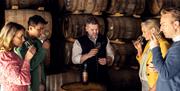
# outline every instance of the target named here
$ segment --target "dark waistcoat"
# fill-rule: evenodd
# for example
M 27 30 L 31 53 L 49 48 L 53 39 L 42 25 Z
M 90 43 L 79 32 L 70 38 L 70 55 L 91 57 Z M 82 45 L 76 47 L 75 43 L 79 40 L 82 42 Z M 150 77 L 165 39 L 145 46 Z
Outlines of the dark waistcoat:
M 99 50 L 96 56 L 93 57 L 86 60 L 82 65 L 82 69 L 83 69 L 83 65 L 86 64 L 87 64 L 87 68 L 89 81 L 94 81 L 92 82 L 96 81 L 94 82 L 100 81 L 98 80 L 103 77 L 100 77 L 100 74 L 104 74 L 105 76 L 104 72 L 107 70 L 105 68 L 107 67 L 98 64 L 98 58 L 102 58 L 106 57 L 106 51 L 107 41 L 107 37 L 100 35 L 98 35 L 98 40 L 97 38 L 96 43 L 94 43 L 87 37 L 89 36 L 83 36 L 79 38 L 78 39 L 79 42 L 81 46 L 82 50 L 82 54 L 86 54 L 87 53 L 92 49 L 98 46 L 100 47 L 98 48 Z

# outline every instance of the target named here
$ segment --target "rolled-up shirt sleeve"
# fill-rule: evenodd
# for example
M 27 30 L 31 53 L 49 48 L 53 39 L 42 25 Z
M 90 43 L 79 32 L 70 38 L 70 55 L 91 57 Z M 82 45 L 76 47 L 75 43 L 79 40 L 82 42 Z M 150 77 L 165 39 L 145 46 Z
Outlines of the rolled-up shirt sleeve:
M 80 44 L 78 40 L 75 40 L 74 45 L 73 43 L 72 54 L 72 62 L 75 64 L 81 64 L 80 59 L 82 55 L 82 49 Z

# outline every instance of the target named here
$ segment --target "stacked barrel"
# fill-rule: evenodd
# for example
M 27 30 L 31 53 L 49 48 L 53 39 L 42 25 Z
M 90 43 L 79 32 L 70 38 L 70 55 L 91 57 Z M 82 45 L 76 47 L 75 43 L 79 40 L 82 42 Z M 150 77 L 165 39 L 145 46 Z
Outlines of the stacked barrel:
M 24 8 L 29 9 L 36 9 L 40 7 L 45 7 L 49 2 L 49 0 L 6 0 L 6 8 L 9 9 L 13 6 L 17 6 L 22 9 L 26 9 Z
M 126 60 L 124 57 L 128 55 L 130 57 L 134 57 L 132 56 L 136 55 L 134 47 L 132 43 L 132 40 L 134 40 L 141 34 L 140 27 L 141 20 L 138 18 L 123 16 L 111 16 L 107 18 L 108 29 L 107 36 L 110 39 L 113 46 L 115 50 L 115 57 L 114 64 L 113 66 L 118 69 L 123 66 L 127 66 L 123 63 L 131 62 L 129 61 L 133 61 L 136 59 L 132 60 Z M 128 45 L 130 46 L 127 46 Z
M 105 12 L 112 14 L 119 13 L 123 14 L 127 16 L 136 15 L 140 15 L 144 12 L 145 6 L 145 0 L 111 0 L 110 5 L 108 8 L 109 9 Z
M 121 68 L 126 67 L 132 63 L 137 63 L 132 61 L 136 61 L 135 57 L 136 53 L 136 51 L 132 43 L 132 40 L 134 40 L 140 35 L 141 35 L 140 27 L 141 19 L 141 14 L 144 12 L 145 8 L 145 0 L 111 0 L 106 12 L 107 13 L 109 14 L 106 19 L 107 21 L 108 31 L 107 32 L 107 36 L 111 41 L 113 48 L 114 46 L 115 54 L 115 58 L 113 66 L 116 70 L 119 70 Z M 131 58 L 129 59 L 126 58 Z
M 159 15 L 160 11 L 162 8 L 166 8 L 171 7 L 180 8 L 180 0 L 150 0 L 148 4 L 148 8 L 151 14 L 155 15 Z
M 105 11 L 107 7 L 108 1 L 109 0 L 65 0 L 65 6 L 66 10 L 74 14 L 81 14 L 79 13 L 84 14 L 93 14 L 97 15 L 96 14 L 98 15 L 102 13 L 102 11 Z
M 115 57 L 114 62 L 112 67 L 116 71 L 110 70 L 111 78 L 111 83 L 113 87 L 113 91 L 115 91 L 119 89 L 124 90 L 130 91 L 136 87 L 135 85 L 131 84 L 132 81 L 138 84 L 138 75 L 134 75 L 137 74 L 138 64 L 136 60 L 136 51 L 133 45 L 132 40 L 134 40 L 140 35 L 141 35 L 140 27 L 141 19 L 141 15 L 143 12 L 145 8 L 145 0 L 111 0 L 110 6 L 106 12 L 107 13 L 109 14 L 106 19 L 107 21 L 107 36 L 110 40 L 115 53 Z M 124 77 L 116 78 L 116 75 L 112 75 L 115 73 L 115 74 L 119 74 L 119 72 L 123 72 L 120 74 L 124 74 Z M 119 81 L 123 82 L 124 85 L 120 84 L 118 85 L 115 83 L 121 82 Z M 133 74 L 127 74 L 124 72 L 128 72 Z M 132 68 L 135 71 L 130 72 Z M 129 81 L 122 79 L 128 79 L 129 76 Z

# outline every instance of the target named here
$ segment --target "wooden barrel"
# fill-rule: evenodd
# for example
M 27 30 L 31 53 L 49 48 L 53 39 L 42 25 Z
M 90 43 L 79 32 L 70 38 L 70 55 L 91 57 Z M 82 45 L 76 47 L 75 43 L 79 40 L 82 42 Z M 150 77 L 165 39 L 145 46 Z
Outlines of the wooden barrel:
M 108 38 L 112 40 L 119 39 L 136 39 L 141 33 L 140 28 L 141 30 L 140 26 L 141 20 L 137 18 L 127 17 L 108 17 L 107 19 L 108 29 L 107 34 Z
M 93 10 L 95 6 L 96 1 L 95 3 L 96 0 L 86 0 L 85 5 L 85 8 L 84 13 L 92 13 Z M 85 0 L 84 0 L 84 1 L 85 1 Z
M 46 90 L 49 91 L 62 91 L 61 86 L 64 84 L 74 82 L 79 82 L 80 80 L 80 74 L 79 76 L 80 73 L 76 70 L 72 69 L 68 69 L 66 72 L 58 74 L 50 75 L 47 76 L 46 79 L 47 77 L 46 84 Z
M 149 1 L 148 5 L 150 12 L 154 15 L 158 15 L 159 14 L 161 9 L 163 8 L 172 7 L 178 7 L 179 9 L 180 5 L 180 0 L 149 0 L 148 3 Z
M 102 11 L 106 11 L 107 6 L 108 2 L 108 0 L 95 0 L 95 4 L 92 12 L 91 13 L 95 15 L 101 15 Z
M 62 85 L 63 91 L 106 91 L 106 89 L 101 85 L 97 83 L 92 83 L 84 84 L 80 82 L 72 82 L 74 83 L 69 83 Z
M 135 9 L 134 14 L 139 15 L 140 15 L 144 12 L 146 5 L 146 0 L 137 0 L 136 3 L 136 5 Z
M 114 39 L 118 39 L 119 35 L 122 35 L 120 34 L 119 33 L 119 28 L 120 30 L 119 25 L 119 21 L 115 19 L 118 19 L 116 18 L 112 18 L 114 17 L 110 18 L 107 18 L 108 24 L 108 30 L 107 34 L 108 38 L 113 40 Z
M 28 26 L 28 21 L 29 17 L 33 16 L 34 15 L 39 15 L 43 17 L 48 23 L 49 24 L 45 25 L 45 29 L 43 30 L 48 31 L 49 31 L 49 35 L 48 38 L 50 38 L 52 33 L 52 18 L 50 13 L 48 12 L 43 11 L 31 10 L 26 9 L 22 9 L 20 10 L 5 10 L 5 21 L 6 23 L 12 21 L 12 22 L 16 22 L 23 25 L 23 27 L 24 25 L 27 30 Z
M 107 11 L 105 12 L 112 14 L 114 14 L 118 12 L 118 11 L 120 0 L 111 0 L 111 2 L 109 6 Z
M 131 61 L 136 61 L 135 54 L 136 56 L 136 50 L 133 45 L 132 43 L 126 43 L 124 44 L 112 44 L 113 49 L 115 53 L 114 52 L 115 56 L 114 54 L 114 58 L 113 69 L 114 67 L 117 71 L 118 70 L 122 68 L 133 64 L 132 63 Z
M 72 52 L 73 42 L 66 42 L 65 45 L 65 51 L 64 55 L 65 59 L 65 64 L 69 65 L 73 64 L 72 61 Z
M 83 12 L 85 8 L 85 2 L 87 1 L 83 0 L 78 0 L 78 5 L 77 3 L 78 7 L 77 5 L 76 7 L 78 11 L 82 11 Z
M 102 6 L 102 10 L 100 11 L 106 11 L 107 9 L 107 5 L 108 7 L 109 0 L 105 0 L 102 2 L 104 2 Z
M 77 38 L 81 36 L 86 34 L 84 27 L 86 19 L 89 17 L 91 17 L 91 15 L 68 15 L 70 16 L 66 16 L 63 21 L 63 25 L 62 27 L 63 33 L 66 39 L 67 38 Z M 105 29 L 104 20 L 104 19 L 98 16 L 95 16 L 97 19 L 100 25 L 100 33 L 103 34 L 104 34 Z
M 108 8 L 107 13 L 113 14 L 118 13 L 125 14 L 123 15 L 129 16 L 134 15 L 132 14 L 138 15 L 142 14 L 144 12 L 145 6 L 145 0 L 111 0 L 111 3 L 109 9 Z
M 99 14 L 101 12 L 106 10 L 107 5 L 108 1 L 106 0 L 65 0 L 65 6 L 66 10 L 71 12 L 74 13 L 78 13 L 91 14 L 91 13 L 95 14 Z M 63 4 L 59 4 L 60 6 Z
M 77 9 L 78 4 L 79 0 L 65 0 L 65 7 L 67 11 L 75 12 Z M 84 0 L 81 1 L 83 2 Z
M 6 8 L 8 8 L 8 9 L 12 7 L 14 5 L 18 6 L 20 8 L 36 8 L 36 9 L 41 6 L 44 6 L 44 8 L 46 4 L 49 3 L 49 0 L 6 0 Z
M 66 17 L 65 17 L 63 21 L 63 27 L 62 31 L 63 29 L 63 33 L 66 39 L 67 38 L 79 38 L 77 37 L 81 36 L 85 34 L 84 28 L 84 24 L 83 26 L 85 17 L 81 15 L 71 15 Z
M 129 54 L 127 55 L 131 54 L 129 55 L 134 54 L 135 54 L 136 50 L 134 47 L 132 43 L 127 43 L 123 44 L 112 44 L 113 48 L 117 53 L 117 54 L 122 55 L 126 55 Z
M 64 11 L 63 10 L 65 6 L 65 0 L 58 0 L 58 4 L 60 11 Z

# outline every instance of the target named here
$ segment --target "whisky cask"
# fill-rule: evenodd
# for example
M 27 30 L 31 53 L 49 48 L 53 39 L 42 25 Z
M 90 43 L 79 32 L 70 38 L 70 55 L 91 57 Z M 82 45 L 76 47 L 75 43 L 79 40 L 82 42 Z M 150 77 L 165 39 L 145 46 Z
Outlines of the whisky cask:
M 108 30 L 107 33 L 108 38 L 112 40 L 119 39 L 127 39 L 131 40 L 132 39 L 136 39 L 141 33 L 140 28 L 141 30 L 140 26 L 141 20 L 137 18 L 127 17 L 108 17 L 107 20 L 108 29 L 106 30 Z
M 63 20 L 62 27 L 63 34 L 65 37 L 66 38 L 75 38 L 75 39 L 86 34 L 85 28 L 85 24 L 86 20 L 88 17 L 93 17 L 91 16 L 93 15 L 67 15 L 69 16 L 65 16 Z M 104 20 L 102 17 L 99 16 L 92 16 L 95 17 L 98 21 L 100 29 L 100 33 L 104 35 L 105 31 L 105 27 Z
M 106 10 L 108 2 L 108 0 L 65 0 L 64 5 L 65 5 L 65 9 L 70 12 L 72 13 L 85 14 L 101 14 L 101 12 Z M 62 6 L 62 4 L 58 4 L 61 6 Z M 58 0 L 60 1 L 62 0 Z
M 15 5 L 19 7 L 20 8 L 24 8 L 22 9 L 29 8 L 30 9 L 31 8 L 35 8 L 36 9 L 41 6 L 42 8 L 42 6 L 45 7 L 47 3 L 48 5 L 49 1 L 50 0 L 6 0 L 6 8 L 8 8 L 8 9 Z
M 52 18 L 50 13 L 45 11 L 30 10 L 26 9 L 22 9 L 20 10 L 5 10 L 5 20 L 6 24 L 8 22 L 16 22 L 23 25 L 27 30 L 28 28 L 28 21 L 29 17 L 33 16 L 34 15 L 39 15 L 43 17 L 43 18 L 49 23 L 45 25 L 45 27 L 44 31 L 48 31 L 49 33 L 48 39 L 49 37 L 50 39 L 52 32 Z
M 136 15 L 140 15 L 144 12 L 145 6 L 145 0 L 111 0 L 111 1 L 108 8 L 107 13 L 111 14 L 115 14 L 118 13 L 122 14 L 126 16 Z
M 148 6 L 151 13 L 151 14 L 155 15 L 159 15 L 160 14 L 160 10 L 163 8 L 173 7 L 180 8 L 180 0 L 149 0 L 148 2 Z

